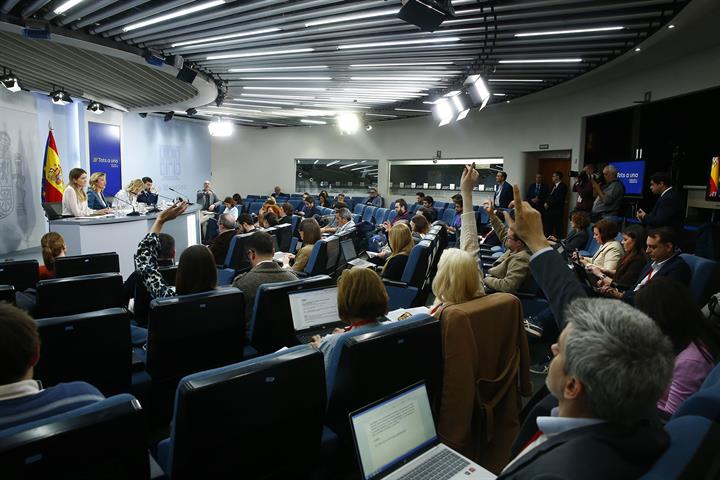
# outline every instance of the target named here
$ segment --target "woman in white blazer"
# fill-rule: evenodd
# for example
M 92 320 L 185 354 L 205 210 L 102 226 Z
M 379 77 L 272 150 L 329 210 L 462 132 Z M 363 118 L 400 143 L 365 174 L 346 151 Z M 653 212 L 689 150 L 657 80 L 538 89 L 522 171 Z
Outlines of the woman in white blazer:
M 94 210 L 88 207 L 88 198 L 85 190 L 87 185 L 88 177 L 86 171 L 80 168 L 73 168 L 69 173 L 69 179 L 67 187 L 64 190 L 62 201 L 62 215 L 68 215 L 78 217 L 109 213 L 109 209 Z
M 616 238 L 618 231 L 618 227 L 616 223 L 610 220 L 602 219 L 593 226 L 593 237 L 600 246 L 599 250 L 590 258 L 584 257 L 579 260 L 587 267 L 595 266 L 604 270 L 615 270 L 624 253 L 622 245 Z

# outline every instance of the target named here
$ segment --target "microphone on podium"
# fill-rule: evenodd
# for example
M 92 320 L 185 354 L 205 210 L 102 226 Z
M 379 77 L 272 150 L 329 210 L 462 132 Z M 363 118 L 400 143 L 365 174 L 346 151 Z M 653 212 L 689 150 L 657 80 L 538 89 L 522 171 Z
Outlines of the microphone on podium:
M 180 198 L 182 201 L 183 195 L 181 192 L 179 192 L 171 187 L 168 187 L 168 189 L 180 195 Z M 189 205 L 193 205 L 193 203 L 191 202 L 189 197 L 187 197 L 188 206 Z
M 125 204 L 130 205 L 133 210 L 133 211 L 127 214 L 126 216 L 139 216 L 140 214 L 141 213 L 137 212 L 133 204 L 122 199 L 117 197 L 114 199 L 120 201 Z

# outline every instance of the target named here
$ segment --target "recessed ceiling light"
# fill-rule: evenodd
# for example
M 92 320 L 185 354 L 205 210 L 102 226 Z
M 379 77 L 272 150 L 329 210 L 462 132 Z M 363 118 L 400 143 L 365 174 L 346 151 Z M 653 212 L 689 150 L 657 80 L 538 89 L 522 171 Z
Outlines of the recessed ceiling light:
M 305 27 L 310 27 L 320 25 L 343 22 L 388 15 L 394 15 L 398 13 L 400 9 L 396 8 L 391 9 L 375 10 L 350 15 L 336 16 L 332 16 L 318 20 L 305 23 Z
M 269 27 L 271 28 L 266 28 L 231 34 L 203 38 L 185 41 L 171 44 L 172 48 L 178 47 L 218 41 L 244 37 L 260 34 L 280 31 L 283 29 L 276 27 Z
M 641 50 L 641 48 L 639 47 L 637 47 L 633 50 L 636 52 L 640 52 Z
M 207 2 L 195 6 L 183 9 L 167 14 L 159 16 L 140 22 L 128 25 L 123 28 L 124 33 L 125 32 L 162 22 L 168 20 L 200 11 L 224 4 L 226 0 L 215 0 Z
M 340 45 L 336 48 L 340 49 L 338 50 L 347 49 L 371 48 L 376 47 L 393 46 L 416 45 L 420 44 L 456 42 L 461 39 L 458 37 L 440 37 L 438 38 L 431 38 L 412 40 L 386 41 L 382 42 L 377 42 L 354 44 Z
M 498 96 L 503 97 L 507 95 L 504 93 L 494 93 L 492 95 L 494 96 Z
M 278 50 L 270 51 L 260 51 L 241 53 L 217 55 L 211 55 L 206 58 L 206 60 L 216 60 L 221 59 L 242 58 L 268 56 L 288 54 L 303 53 L 313 52 L 315 50 L 312 48 L 303 48 L 299 49 Z
M 670 24 L 666 27 L 669 29 L 674 29 L 675 27 L 675 25 L 674 24 Z
M 620 26 L 613 26 L 609 27 L 601 27 L 582 29 L 552 30 L 554 31 L 527 32 L 515 34 L 515 37 L 530 37 L 535 36 L 558 35 L 581 33 L 587 33 L 607 31 L 615 31 L 624 29 L 626 27 Z
M 560 58 L 556 59 L 517 59 L 501 60 L 497 63 L 504 64 L 520 64 L 527 63 L 532 64 L 555 63 L 575 63 L 582 62 L 582 58 Z

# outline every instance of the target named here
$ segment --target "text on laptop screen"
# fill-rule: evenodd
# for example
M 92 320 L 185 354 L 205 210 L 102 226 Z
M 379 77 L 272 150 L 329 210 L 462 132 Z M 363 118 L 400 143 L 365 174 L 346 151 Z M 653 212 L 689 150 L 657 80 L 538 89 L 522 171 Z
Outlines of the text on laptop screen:
M 421 384 L 416 387 L 406 391 L 370 408 L 352 415 L 353 428 L 364 475 L 365 480 L 374 478 L 424 447 L 436 442 L 436 433 L 425 384 Z
M 341 246 L 343 257 L 345 261 L 350 261 L 357 258 L 356 252 L 354 246 L 353 240 L 346 240 L 341 242 Z
M 302 331 L 317 326 L 338 322 L 339 318 L 337 302 L 337 287 L 332 287 L 328 288 L 315 289 L 289 293 L 288 295 L 294 327 L 296 331 Z

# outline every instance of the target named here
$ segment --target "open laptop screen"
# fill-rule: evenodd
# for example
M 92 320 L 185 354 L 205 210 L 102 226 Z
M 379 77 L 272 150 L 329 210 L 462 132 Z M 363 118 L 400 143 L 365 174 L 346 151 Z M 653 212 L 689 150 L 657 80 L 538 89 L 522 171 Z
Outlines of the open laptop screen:
M 315 327 L 340 322 L 339 318 L 337 302 L 337 287 L 305 290 L 288 293 L 289 302 L 295 331 L 302 331 Z
M 351 421 L 364 478 L 368 480 L 377 478 L 389 470 L 404 463 L 421 450 L 432 446 L 438 442 L 425 384 L 420 383 L 379 402 L 351 414 Z
M 340 242 L 340 244 L 344 260 L 347 262 L 353 260 L 357 257 L 354 245 L 352 239 L 347 239 L 349 240 L 344 240 Z

